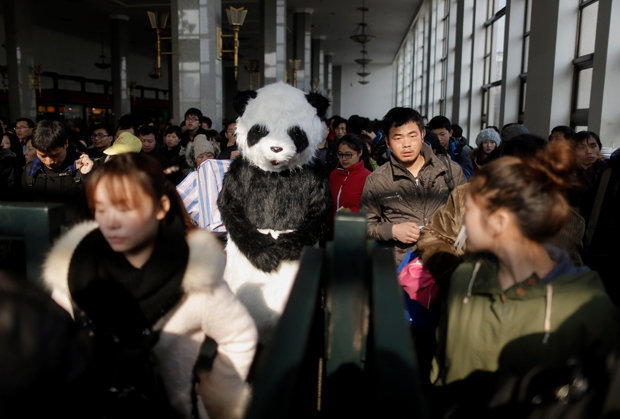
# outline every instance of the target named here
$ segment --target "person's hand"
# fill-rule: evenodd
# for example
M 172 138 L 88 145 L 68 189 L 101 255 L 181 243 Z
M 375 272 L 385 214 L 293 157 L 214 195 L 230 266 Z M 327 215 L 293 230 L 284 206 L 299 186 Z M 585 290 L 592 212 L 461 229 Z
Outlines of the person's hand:
M 374 140 L 376 137 L 377 136 L 375 132 L 371 130 L 372 131 L 361 130 L 361 134 L 366 136 L 370 138 L 372 140 Z
M 76 165 L 76 169 L 80 170 L 81 173 L 85 175 L 89 173 L 93 168 L 94 167 L 94 163 L 87 154 L 83 153 L 82 153 L 79 159 L 75 161 Z
M 233 151 L 232 150 L 230 156 L 231 160 L 236 158 L 240 156 L 240 151 L 236 150 Z
M 406 244 L 410 244 L 415 243 L 419 239 L 420 233 L 420 229 L 415 223 L 411 222 L 403 222 L 405 223 L 395 224 L 392 227 L 392 234 L 395 240 Z

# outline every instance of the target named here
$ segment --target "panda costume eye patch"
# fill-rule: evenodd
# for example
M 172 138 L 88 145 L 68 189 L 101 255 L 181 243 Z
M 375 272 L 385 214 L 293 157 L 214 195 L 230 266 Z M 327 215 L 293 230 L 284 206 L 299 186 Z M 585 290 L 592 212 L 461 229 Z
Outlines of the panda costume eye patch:
M 288 133 L 295 145 L 299 154 L 309 146 L 309 142 L 305 132 L 298 126 L 293 127 L 289 128 Z
M 251 147 L 258 143 L 260 139 L 268 135 L 270 133 L 265 126 L 259 125 L 252 126 L 247 135 L 247 141 L 249 146 Z

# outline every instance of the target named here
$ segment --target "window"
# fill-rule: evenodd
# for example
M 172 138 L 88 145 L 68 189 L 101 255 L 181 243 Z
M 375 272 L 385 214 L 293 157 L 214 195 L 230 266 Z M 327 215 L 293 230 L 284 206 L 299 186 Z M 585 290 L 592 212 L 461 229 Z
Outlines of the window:
M 595 49 L 595 39 L 598 10 L 598 0 L 578 0 L 579 2 L 576 49 L 573 64 L 574 71 L 571 113 L 571 127 L 586 127 L 588 122 L 590 95 L 592 83 L 593 61 Z
M 524 120 L 525 108 L 526 92 L 527 82 L 528 62 L 530 38 L 531 14 L 532 0 L 525 0 L 525 12 L 524 23 L 523 42 L 520 79 L 519 104 L 518 122 L 522 124 Z
M 486 126 L 499 125 L 499 115 L 501 96 L 502 71 L 505 25 L 506 0 L 487 0 L 487 19 L 484 24 L 485 28 L 485 49 L 483 75 L 483 92 L 481 125 L 481 129 Z

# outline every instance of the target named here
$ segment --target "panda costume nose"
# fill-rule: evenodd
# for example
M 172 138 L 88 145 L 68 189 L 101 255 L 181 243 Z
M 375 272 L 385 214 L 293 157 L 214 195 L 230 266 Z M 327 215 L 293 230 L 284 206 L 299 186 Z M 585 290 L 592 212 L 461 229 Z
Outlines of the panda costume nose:
M 278 153 L 282 151 L 283 149 L 281 147 L 277 147 L 273 146 L 275 147 L 270 147 L 270 150 L 275 153 Z

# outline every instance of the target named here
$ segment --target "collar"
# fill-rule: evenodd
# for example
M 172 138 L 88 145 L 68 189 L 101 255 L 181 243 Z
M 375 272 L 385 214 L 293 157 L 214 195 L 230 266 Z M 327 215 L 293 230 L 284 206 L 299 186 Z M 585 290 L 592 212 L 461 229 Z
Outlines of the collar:
M 393 153 L 390 153 L 390 160 L 392 171 L 392 175 L 394 178 L 402 176 L 412 177 L 412 176 L 408 169 L 404 167 L 399 160 L 394 157 Z M 420 170 L 420 174 L 427 166 L 434 166 L 436 157 L 429 145 L 422 141 L 420 153 L 424 158 L 425 161 L 424 164 Z

